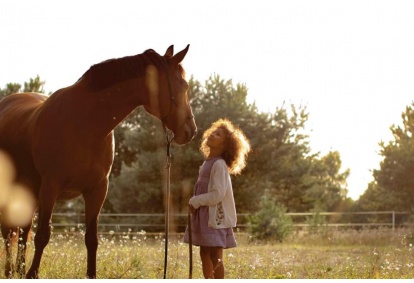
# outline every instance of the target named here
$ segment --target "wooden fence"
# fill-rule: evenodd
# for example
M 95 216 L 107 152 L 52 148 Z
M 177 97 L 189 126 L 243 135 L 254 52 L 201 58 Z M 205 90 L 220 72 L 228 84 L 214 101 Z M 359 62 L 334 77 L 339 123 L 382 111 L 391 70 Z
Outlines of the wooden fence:
M 389 211 L 379 211 L 377 212 L 345 212 L 293 213 L 285 213 L 292 218 L 293 225 L 299 229 L 314 225 L 338 228 L 342 227 L 349 228 L 384 227 L 395 228 L 401 226 L 411 226 L 409 221 L 411 214 L 407 212 Z M 153 232 L 160 232 L 164 231 L 165 219 L 165 214 L 119 214 L 101 213 L 98 226 L 100 232 L 123 232 L 127 231 L 134 232 L 144 231 Z M 66 232 L 83 230 L 85 229 L 84 218 L 84 214 L 68 213 L 54 213 L 52 217 L 52 225 L 55 232 L 66 231 Z M 170 230 L 178 232 L 183 232 L 187 224 L 187 214 L 170 214 Z M 249 214 L 238 214 L 238 223 L 237 228 L 242 230 L 247 227 Z M 315 223 L 316 216 L 318 219 Z

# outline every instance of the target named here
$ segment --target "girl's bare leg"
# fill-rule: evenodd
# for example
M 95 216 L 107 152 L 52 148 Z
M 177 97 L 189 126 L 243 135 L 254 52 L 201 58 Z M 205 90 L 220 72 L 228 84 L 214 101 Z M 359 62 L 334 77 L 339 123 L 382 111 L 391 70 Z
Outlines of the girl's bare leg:
M 210 247 L 205 247 L 201 246 L 200 249 L 200 255 L 202 263 L 203 274 L 206 280 L 207 279 L 212 279 L 214 278 L 214 274 L 213 263 L 210 257 Z
M 224 279 L 224 271 L 223 252 L 223 248 L 219 247 L 213 247 L 211 248 L 210 249 L 210 257 L 213 264 L 214 276 L 215 279 Z
M 219 247 L 200 247 L 200 255 L 202 263 L 203 270 L 203 274 L 206 279 L 223 279 L 224 277 L 223 251 L 223 248 Z

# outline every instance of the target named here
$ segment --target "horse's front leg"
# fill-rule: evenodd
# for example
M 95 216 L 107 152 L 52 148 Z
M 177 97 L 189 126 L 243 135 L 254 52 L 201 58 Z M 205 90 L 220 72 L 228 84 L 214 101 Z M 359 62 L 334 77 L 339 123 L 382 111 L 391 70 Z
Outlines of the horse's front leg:
M 85 239 L 85 243 L 87 250 L 87 278 L 93 279 L 96 278 L 96 266 L 98 242 L 98 217 L 107 192 L 107 181 L 97 190 L 93 191 L 93 194 L 85 194 L 83 195 L 85 202 L 85 222 L 86 228 Z
M 86 223 L 85 244 L 87 249 L 87 278 L 94 279 L 96 278 L 96 257 L 98 245 L 97 226 L 97 216 L 95 220 L 91 219 L 88 221 Z

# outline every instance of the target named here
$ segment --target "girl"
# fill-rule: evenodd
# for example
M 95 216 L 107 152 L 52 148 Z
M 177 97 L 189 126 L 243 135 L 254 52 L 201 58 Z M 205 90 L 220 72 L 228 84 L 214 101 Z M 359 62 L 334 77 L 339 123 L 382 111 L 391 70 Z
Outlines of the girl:
M 223 249 L 236 247 L 236 241 L 234 236 L 232 227 L 236 227 L 236 212 L 230 174 L 238 174 L 243 170 L 246 165 L 246 160 L 247 156 L 250 151 L 250 145 L 249 141 L 241 130 L 236 127 L 227 119 L 219 119 L 210 126 L 203 134 L 200 150 L 206 159 L 200 169 L 198 179 L 194 187 L 194 195 L 189 202 L 189 209 L 192 214 L 191 220 L 192 236 L 193 245 L 200 246 L 200 255 L 202 264 L 204 278 L 224 278 Z M 185 243 L 189 242 L 188 228 L 183 239 Z

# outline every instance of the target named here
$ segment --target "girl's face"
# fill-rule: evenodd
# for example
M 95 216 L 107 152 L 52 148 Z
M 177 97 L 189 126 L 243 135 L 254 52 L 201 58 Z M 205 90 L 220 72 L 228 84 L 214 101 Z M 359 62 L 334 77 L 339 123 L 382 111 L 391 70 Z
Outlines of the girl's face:
M 226 133 L 224 129 L 222 128 L 218 128 L 207 138 L 206 145 L 211 149 L 222 150 L 224 151 L 226 140 Z

